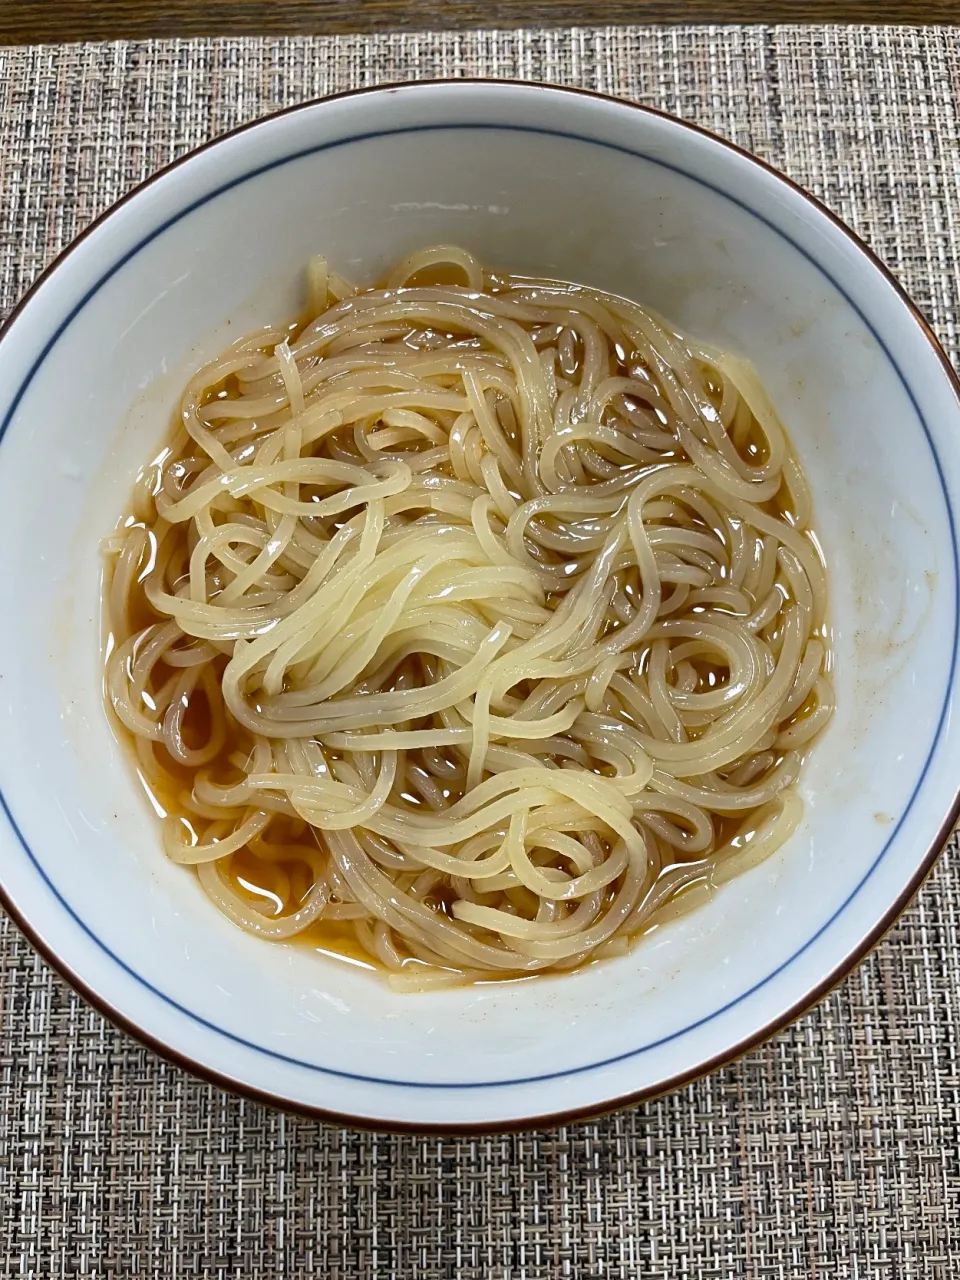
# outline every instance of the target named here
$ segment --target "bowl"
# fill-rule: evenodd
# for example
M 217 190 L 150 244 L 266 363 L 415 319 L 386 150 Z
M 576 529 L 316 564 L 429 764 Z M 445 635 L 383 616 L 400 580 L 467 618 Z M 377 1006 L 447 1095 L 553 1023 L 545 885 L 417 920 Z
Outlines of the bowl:
M 279 1106 L 368 1126 L 463 1130 L 543 1125 L 611 1108 L 675 1087 L 756 1045 L 818 999 L 866 953 L 916 890 L 957 818 L 960 747 L 957 683 L 958 558 L 954 514 L 960 493 L 960 410 L 957 381 L 924 321 L 887 271 L 834 216 L 782 176 L 724 141 L 655 111 L 585 93 L 503 82 L 441 82 L 376 89 L 310 103 L 234 131 L 174 164 L 121 201 L 68 249 L 22 301 L 0 339 L 0 538 L 7 609 L 0 632 L 0 876 L 6 908 L 42 954 L 107 1017 L 194 1073 Z M 160 443 L 188 372 L 248 329 L 299 309 L 305 260 L 321 251 L 345 274 L 369 281 L 405 252 L 431 242 L 460 242 L 492 265 L 585 282 L 641 300 L 693 333 L 753 360 L 809 474 L 829 573 L 838 711 L 803 772 L 804 823 L 779 854 L 723 888 L 709 904 L 657 930 L 627 955 L 565 976 L 401 996 L 365 970 L 242 934 L 214 910 L 191 873 L 164 860 L 155 821 L 102 709 L 99 542 L 121 515 L 136 471 Z

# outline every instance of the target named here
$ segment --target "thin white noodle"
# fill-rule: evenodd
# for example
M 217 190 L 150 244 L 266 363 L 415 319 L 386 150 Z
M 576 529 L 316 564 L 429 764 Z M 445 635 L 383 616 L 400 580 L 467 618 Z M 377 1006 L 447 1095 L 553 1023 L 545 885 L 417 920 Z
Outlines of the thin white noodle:
M 334 926 L 347 930 L 401 990 L 423 990 L 480 977 L 520 975 L 617 954 L 656 920 L 688 908 L 780 846 L 801 818 L 795 785 L 804 753 L 833 714 L 825 578 L 805 476 L 767 394 L 744 360 L 688 341 L 637 304 L 581 286 L 489 274 L 460 247 L 434 246 L 407 255 L 380 289 L 356 290 L 316 257 L 306 271 L 310 323 L 251 334 L 189 381 L 174 439 L 137 482 L 131 517 L 106 542 L 112 634 L 104 673 L 108 705 L 137 744 L 140 771 L 167 811 L 162 840 L 171 859 L 194 867 L 212 902 L 239 927 L 275 941 Z M 260 865 L 267 889 L 251 889 Z

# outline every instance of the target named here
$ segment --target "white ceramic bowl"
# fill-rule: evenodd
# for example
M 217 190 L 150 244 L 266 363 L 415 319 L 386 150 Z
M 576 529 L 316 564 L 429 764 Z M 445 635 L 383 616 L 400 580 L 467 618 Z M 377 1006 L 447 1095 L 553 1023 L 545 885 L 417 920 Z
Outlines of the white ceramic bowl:
M 5 904 L 38 948 L 107 1016 L 194 1071 L 279 1104 L 373 1125 L 455 1129 L 503 1127 L 568 1118 L 663 1091 L 732 1057 L 793 1018 L 850 968 L 895 917 L 930 866 L 954 820 L 960 767 L 956 674 L 958 558 L 952 509 L 960 502 L 960 412 L 957 383 L 924 322 L 884 269 L 840 223 L 789 182 L 735 148 L 666 116 L 601 97 L 517 84 L 447 82 L 361 92 L 305 106 L 233 132 L 161 173 L 98 221 L 32 289 L 0 340 L 0 540 L 7 611 L 0 629 L 0 866 Z M 811 479 L 830 576 L 839 711 L 804 773 L 805 823 L 781 854 L 725 888 L 710 905 L 658 932 L 629 956 L 556 979 L 401 997 L 361 970 L 244 936 L 216 913 L 190 873 L 163 860 L 154 824 L 101 707 L 97 545 L 123 509 L 134 474 L 161 438 L 187 372 L 250 327 L 296 310 L 305 259 L 321 250 L 345 273 L 368 280 L 409 249 L 434 241 L 461 242 L 493 265 L 587 282 L 647 302 L 686 329 L 751 357 L 780 409 Z

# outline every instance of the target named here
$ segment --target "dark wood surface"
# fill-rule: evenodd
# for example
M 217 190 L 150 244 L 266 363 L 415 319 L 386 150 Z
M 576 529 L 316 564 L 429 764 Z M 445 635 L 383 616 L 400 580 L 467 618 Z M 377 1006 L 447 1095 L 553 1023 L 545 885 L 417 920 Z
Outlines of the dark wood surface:
M 248 34 L 327 33 L 392 29 L 642 22 L 837 22 L 960 23 L 960 0 L 295 0 L 0 0 L 0 44 L 215 34 Z

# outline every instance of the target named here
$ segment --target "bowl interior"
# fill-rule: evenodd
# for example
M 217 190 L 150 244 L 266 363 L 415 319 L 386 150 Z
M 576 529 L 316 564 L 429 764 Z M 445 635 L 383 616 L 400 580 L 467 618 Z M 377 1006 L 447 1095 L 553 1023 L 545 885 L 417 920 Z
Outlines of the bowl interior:
M 166 175 L 103 222 L 38 290 L 0 345 L 0 400 L 6 421 L 0 454 L 0 519 L 10 611 L 0 634 L 0 787 L 12 826 L 0 843 L 0 869 L 12 901 L 61 960 L 119 1012 L 194 1063 L 285 1100 L 369 1119 L 420 1124 L 501 1123 L 588 1107 L 671 1080 L 731 1050 L 805 998 L 870 932 L 914 879 L 953 799 L 958 755 L 950 720 L 956 628 L 956 556 L 949 495 L 956 492 L 956 399 L 938 356 L 890 284 L 831 221 L 764 169 L 677 123 L 618 104 L 530 88 L 444 85 L 365 95 L 308 108 L 228 139 Z M 187 374 L 248 329 L 298 310 L 305 259 L 321 251 L 344 273 L 366 282 L 406 251 L 433 241 L 461 243 L 491 264 L 593 284 L 647 303 L 686 330 L 751 358 L 778 408 L 810 478 L 829 574 L 838 712 L 803 774 L 804 825 L 779 855 L 724 888 L 708 906 L 657 931 L 629 956 L 564 977 L 400 997 L 367 973 L 294 946 L 269 945 L 240 934 L 206 902 L 192 874 L 163 860 L 155 821 L 101 710 L 98 543 L 122 513 L 135 473 L 160 444 Z

